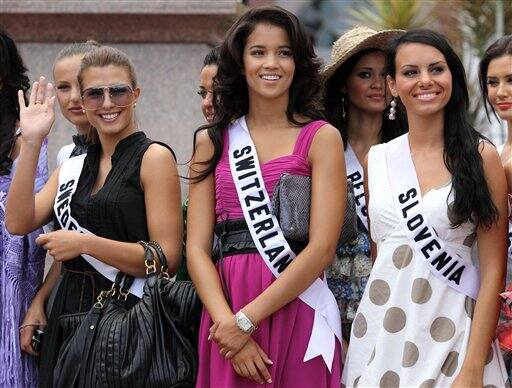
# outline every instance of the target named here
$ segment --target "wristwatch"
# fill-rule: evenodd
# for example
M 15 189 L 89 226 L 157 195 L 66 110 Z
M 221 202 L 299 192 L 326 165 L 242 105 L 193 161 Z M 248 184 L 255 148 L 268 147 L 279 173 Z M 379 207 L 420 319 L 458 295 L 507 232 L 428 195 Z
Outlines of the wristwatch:
M 245 314 L 244 314 L 241 310 L 237 312 L 235 316 L 237 325 L 239 329 L 243 332 L 247 334 L 250 334 L 256 330 L 257 328 Z

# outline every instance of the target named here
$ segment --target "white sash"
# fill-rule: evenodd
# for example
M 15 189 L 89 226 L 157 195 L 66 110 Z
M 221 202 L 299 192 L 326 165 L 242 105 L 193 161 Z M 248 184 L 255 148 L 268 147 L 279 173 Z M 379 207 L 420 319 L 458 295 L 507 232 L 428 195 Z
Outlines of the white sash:
M 60 167 L 58 191 L 55 199 L 54 210 L 57 219 L 62 229 L 69 230 L 74 230 L 85 234 L 94 235 L 90 231 L 80 226 L 71 214 L 71 210 L 70 205 L 72 197 L 76 190 L 81 172 L 82 171 L 86 154 L 70 158 L 64 161 Z M 80 255 L 100 273 L 109 280 L 114 281 L 119 270 L 87 254 Z M 134 281 L 129 291 L 138 297 L 142 297 L 145 278 L 134 278 Z
M 253 240 L 264 262 L 275 277 L 279 277 L 296 255 L 290 248 L 275 217 L 271 213 L 269 196 L 265 188 L 257 154 L 245 121 L 245 116 L 234 122 L 229 128 L 229 157 L 231 173 L 235 184 L 243 213 Z M 341 343 L 341 323 L 338 306 L 334 297 L 324 281 L 319 278 L 298 297 L 315 311 L 313 327 L 308 346 L 304 358 L 304 362 L 321 355 L 330 372 L 334 358 L 336 336 Z
M 386 145 L 386 156 L 389 180 L 393 199 L 403 227 L 406 232 L 410 245 L 418 255 L 418 259 L 425 263 L 433 274 L 444 282 L 450 287 L 467 296 L 476 299 L 479 291 L 480 279 L 478 271 L 473 265 L 469 256 L 465 258 L 454 252 L 438 237 L 423 213 L 423 203 L 420 189 L 409 147 L 408 133 L 393 140 Z
M 348 142 L 345 152 L 345 158 L 347 174 L 347 178 L 353 183 L 357 215 L 368 232 L 367 208 L 365 200 L 364 183 L 364 171 L 352 148 Z

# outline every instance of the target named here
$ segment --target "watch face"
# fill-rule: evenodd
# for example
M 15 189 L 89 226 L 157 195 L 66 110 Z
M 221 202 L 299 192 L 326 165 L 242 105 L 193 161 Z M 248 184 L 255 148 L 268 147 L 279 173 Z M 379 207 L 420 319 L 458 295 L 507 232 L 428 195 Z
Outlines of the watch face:
M 249 333 L 251 330 L 252 329 L 252 325 L 250 321 L 244 316 L 237 316 L 237 324 L 240 329 L 241 330 L 246 333 Z
M 251 327 L 250 323 L 244 320 L 242 322 L 242 329 L 245 333 L 246 332 L 250 331 Z

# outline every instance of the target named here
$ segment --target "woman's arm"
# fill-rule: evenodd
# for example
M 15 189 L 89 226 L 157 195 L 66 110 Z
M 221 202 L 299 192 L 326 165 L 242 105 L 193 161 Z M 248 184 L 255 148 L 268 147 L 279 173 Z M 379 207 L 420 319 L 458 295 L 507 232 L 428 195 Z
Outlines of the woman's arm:
M 57 192 L 58 178 L 58 168 L 52 175 L 49 180 L 38 194 L 34 194 L 34 186 L 36 171 L 42 144 L 49 132 L 54 120 L 54 102 L 55 98 L 52 94 L 52 84 L 47 85 L 45 80 L 42 76 L 39 81 L 33 84 L 28 106 L 26 106 L 22 91 L 19 92 L 21 140 L 20 152 L 18 158 L 18 164 L 9 191 L 6 203 L 6 227 L 11 234 L 24 235 L 46 224 L 50 219 L 52 212 L 54 199 Z
M 260 322 L 296 298 L 316 280 L 333 260 L 341 229 L 346 203 L 347 182 L 342 139 L 338 130 L 327 124 L 320 129 L 314 139 L 309 154 L 309 163 L 311 167 L 312 182 L 309 242 L 303 251 L 294 259 L 277 279 L 254 300 L 241 309 L 256 327 Z M 225 357 L 230 358 L 240 349 L 248 335 L 242 332 L 236 324 L 235 316 L 231 315 L 214 325 L 211 330 L 213 338 L 222 348 L 221 352 Z
M 21 324 L 20 335 L 20 346 L 22 350 L 32 355 L 37 355 L 32 346 L 32 338 L 34 331 L 37 327 L 44 327 L 47 323 L 47 318 L 45 312 L 45 304 L 60 275 L 61 263 L 54 261 L 41 287 L 35 296 L 30 305 Z
M 226 317 L 232 317 L 233 314 L 225 298 L 217 271 L 213 263 L 211 254 L 213 241 L 215 218 L 215 185 L 213 173 L 204 180 L 198 183 L 191 182 L 189 186 L 189 204 L 187 216 L 187 232 L 186 253 L 188 270 L 200 298 L 213 321 L 217 322 Z M 190 177 L 196 177 L 203 167 L 199 162 L 208 160 L 213 153 L 213 145 L 206 132 L 198 133 L 195 153 L 191 162 Z
M 150 240 L 155 240 L 160 244 L 167 258 L 170 273 L 174 275 L 179 265 L 181 246 L 181 229 L 182 222 L 180 202 L 180 184 L 174 159 L 170 151 L 164 147 L 154 144 L 149 147 L 143 158 L 141 168 L 141 182 L 144 192 L 148 230 Z M 145 277 L 144 248 L 137 243 L 121 242 L 93 235 L 84 234 L 74 231 L 60 230 L 39 236 L 36 241 L 40 245 L 44 246 L 57 261 L 65 261 L 83 254 L 87 254 L 130 275 L 138 277 Z
M 505 175 L 498 155 L 495 149 L 488 144 L 482 143 L 481 155 L 482 155 L 485 176 L 493 202 L 497 207 L 499 214 L 498 222 L 489 229 L 480 226 L 477 231 L 477 237 L 481 285 L 475 307 L 468 349 L 460 372 L 453 386 L 465 386 L 477 384 L 482 385 L 484 367 L 495 333 L 499 311 L 498 294 L 503 288 L 506 269 L 507 235 L 507 191 Z
M 309 243 L 301 253 L 294 259 L 283 273 L 265 290 L 254 300 L 242 309 L 251 320 L 256 325 L 263 320 L 297 297 L 313 283 L 333 260 L 341 229 L 346 205 L 347 182 L 342 138 L 338 130 L 327 124 L 320 129 L 314 138 L 309 155 L 312 180 Z

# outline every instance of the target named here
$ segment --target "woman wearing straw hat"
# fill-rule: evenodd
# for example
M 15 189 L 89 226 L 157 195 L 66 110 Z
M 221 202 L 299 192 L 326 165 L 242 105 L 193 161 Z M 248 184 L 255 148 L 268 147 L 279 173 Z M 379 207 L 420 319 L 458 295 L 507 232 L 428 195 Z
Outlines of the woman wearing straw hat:
M 385 113 L 387 105 L 384 66 L 384 50 L 389 40 L 403 31 L 399 30 L 387 30 L 378 32 L 366 27 L 356 27 L 346 32 L 334 43 L 331 54 L 331 60 L 323 72 L 325 83 L 325 113 L 328 121 L 340 131 L 344 141 L 347 170 L 347 177 L 354 182 L 357 199 L 359 236 L 352 242 L 338 246 L 335 260 L 327 272 L 328 283 L 338 302 L 341 314 L 343 337 L 348 341 L 350 337 L 350 330 L 372 266 L 369 235 L 367 225 L 363 186 L 363 164 L 369 149 L 373 145 L 389 141 L 402 133 L 396 120 L 391 122 Z

